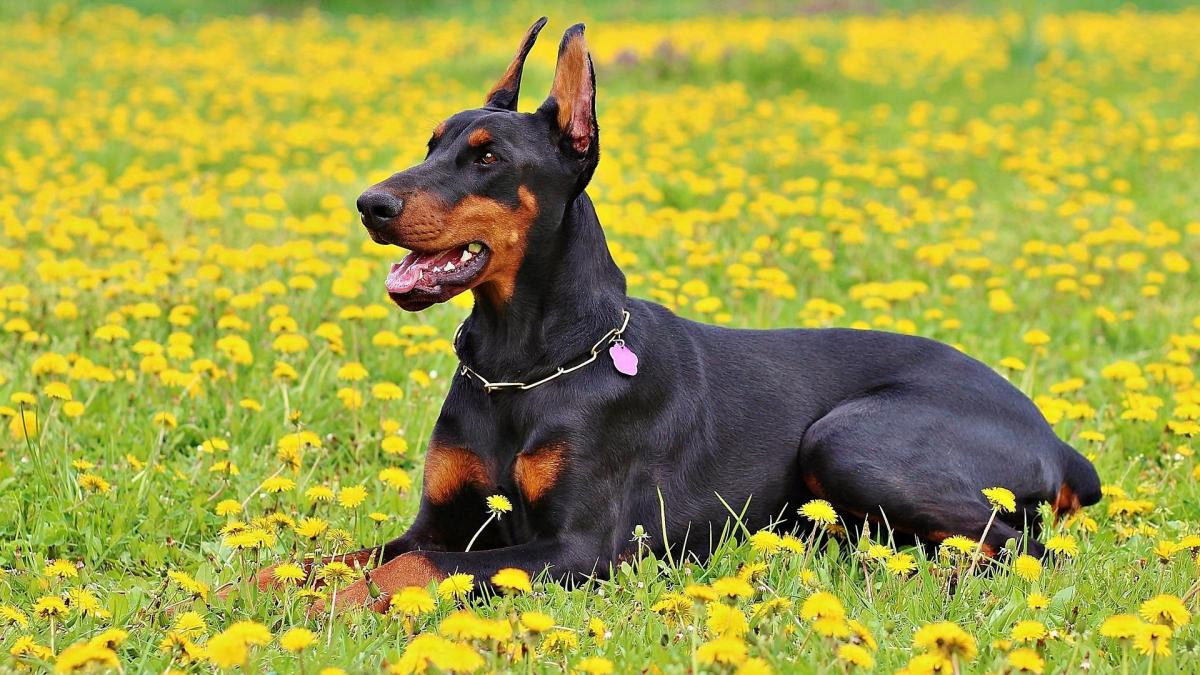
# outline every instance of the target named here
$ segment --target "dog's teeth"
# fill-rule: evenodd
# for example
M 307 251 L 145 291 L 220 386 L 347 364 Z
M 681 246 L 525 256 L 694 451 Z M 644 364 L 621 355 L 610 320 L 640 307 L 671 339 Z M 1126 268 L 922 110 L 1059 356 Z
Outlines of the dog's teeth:
M 464 249 L 460 258 L 460 262 L 465 262 L 469 260 L 473 257 L 472 253 Z
M 479 253 L 482 249 L 482 245 L 476 242 L 472 242 L 467 246 L 467 250 L 472 254 Z
M 452 271 L 456 268 L 452 262 L 448 262 L 444 267 L 444 271 Z

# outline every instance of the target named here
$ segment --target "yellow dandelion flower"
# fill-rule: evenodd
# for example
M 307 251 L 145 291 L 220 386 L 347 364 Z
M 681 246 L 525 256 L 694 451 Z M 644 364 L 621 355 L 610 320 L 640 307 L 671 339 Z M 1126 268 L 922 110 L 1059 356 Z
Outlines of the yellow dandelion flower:
M 1020 648 L 1009 652 L 1006 660 L 1009 667 L 1015 671 L 1033 673 L 1037 675 L 1041 675 L 1044 671 L 1045 664 L 1043 659 L 1035 650 L 1028 648 Z
M 66 604 L 62 598 L 56 595 L 50 595 L 39 598 L 35 603 L 33 607 L 33 614 L 38 617 L 44 619 L 60 619 L 66 616 L 68 609 Z
M 913 573 L 917 568 L 916 560 L 911 554 L 900 552 L 891 555 L 885 564 L 887 571 L 899 577 L 906 577 Z
M 814 499 L 804 504 L 799 510 L 799 514 L 819 525 L 826 526 L 834 524 L 837 519 L 837 513 L 828 501 L 821 499 Z
M 957 535 L 953 535 L 941 541 L 940 551 L 950 554 L 970 554 L 975 552 L 979 547 L 979 542 L 964 536 Z
M 714 634 L 722 636 L 743 636 L 749 629 L 749 624 L 744 614 L 737 607 L 715 602 L 707 605 L 707 612 L 706 627 Z
M 299 536 L 307 539 L 314 540 L 318 538 L 328 530 L 329 526 L 327 522 L 319 518 L 311 517 L 305 517 L 300 520 L 294 528 L 295 533 Z
M 734 675 L 772 675 L 773 672 L 769 664 L 764 659 L 757 657 L 751 657 L 742 662 L 734 672 Z
M 524 592 L 531 592 L 532 588 L 529 576 L 524 570 L 513 568 L 505 568 L 500 570 L 493 576 L 491 580 L 494 585 L 505 591 Z
M 447 600 L 465 597 L 472 592 L 474 585 L 474 575 L 463 573 L 456 573 L 448 576 L 439 583 L 437 589 L 439 597 Z
M 615 671 L 613 662 L 603 657 L 588 657 L 581 660 L 575 664 L 574 669 L 576 673 L 582 673 L 586 675 L 609 675 Z
M 1142 603 L 1139 609 L 1139 613 L 1142 618 L 1151 623 L 1163 625 L 1173 630 L 1188 623 L 1191 615 L 1182 601 L 1177 596 L 1161 594 Z
M 307 489 L 304 495 L 306 500 L 310 502 L 332 502 L 334 498 L 334 493 L 332 489 L 324 485 L 318 485 Z
M 434 599 L 425 588 L 413 586 L 403 588 L 400 592 L 392 595 L 389 604 L 389 608 L 391 612 L 405 616 L 416 617 L 431 612 L 437 607 Z
M 48 563 L 43 569 L 43 575 L 47 577 L 60 579 L 71 578 L 76 578 L 78 575 L 78 570 L 74 564 L 67 560 L 57 559 Z
M 696 652 L 696 658 L 698 662 L 708 665 L 715 664 L 738 665 L 745 661 L 748 655 L 747 647 L 741 639 L 731 636 L 721 636 L 700 645 Z
M 1053 537 L 1045 542 L 1045 547 L 1049 550 L 1057 554 L 1069 557 L 1075 557 L 1079 551 L 1077 540 L 1072 535 L 1066 534 L 1061 534 Z
M 322 579 L 331 585 L 337 585 L 350 580 L 356 577 L 355 571 L 348 565 L 340 561 L 332 561 L 320 568 L 317 573 L 318 578 Z
M 1001 487 L 986 488 L 981 491 L 993 509 L 1000 512 L 1009 513 L 1015 512 L 1016 508 L 1015 495 L 1008 489 Z
M 949 622 L 938 622 L 925 625 L 917 630 L 914 636 L 914 646 L 924 651 L 937 654 L 947 660 L 957 657 L 965 661 L 972 661 L 978 652 L 975 639 L 956 624 Z
M 120 664 L 116 653 L 109 647 L 88 642 L 81 642 L 72 645 L 63 650 L 55 660 L 54 669 L 55 673 L 68 673 L 93 669 L 104 670 L 119 668 Z
M 294 583 L 305 579 L 307 575 L 304 569 L 298 564 L 291 562 L 287 562 L 276 565 L 272 571 L 272 577 L 276 580 L 287 583 L 289 582 Z
M 249 647 L 245 640 L 235 634 L 224 631 L 211 638 L 205 646 L 205 652 L 209 661 L 219 668 L 230 668 L 242 665 L 246 662 L 249 654 Z
M 511 501 L 505 496 L 497 494 L 487 497 L 486 502 L 488 511 L 497 517 L 503 514 L 511 512 L 513 508 Z
M 866 669 L 874 668 L 875 660 L 872 654 L 865 648 L 857 644 L 843 644 L 838 647 L 836 654 L 838 659 L 850 665 Z
M 351 486 L 340 489 L 337 497 L 339 505 L 348 508 L 355 508 L 362 504 L 367 495 L 367 491 L 365 487 L 361 486 Z
M 1046 627 L 1040 622 L 1033 620 L 1025 620 L 1017 623 L 1014 627 L 1011 634 L 1012 640 L 1019 643 L 1024 642 L 1038 642 L 1045 639 L 1049 633 Z
M 840 600 L 830 592 L 820 591 L 811 595 L 802 603 L 800 615 L 804 620 L 813 620 L 819 618 L 826 618 L 845 619 L 845 610 Z
M 554 626 L 554 622 L 553 618 L 544 613 L 536 611 L 528 611 L 521 614 L 520 620 L 521 626 L 531 633 L 541 633 L 549 630 Z
M 1029 594 L 1027 598 L 1027 605 L 1030 609 L 1039 610 L 1044 609 L 1048 606 L 1050 601 L 1049 597 L 1041 593 L 1034 592 Z
M 711 585 L 712 590 L 720 596 L 725 596 L 731 598 L 741 598 L 754 596 L 755 591 L 752 585 L 745 580 L 739 577 L 724 577 L 713 582 Z
M 284 650 L 295 653 L 301 652 L 316 641 L 317 635 L 312 631 L 306 628 L 300 627 L 292 627 L 280 636 L 279 641 L 280 645 Z
M 1142 623 L 1133 639 L 1134 648 L 1143 655 L 1169 656 L 1171 652 L 1170 643 L 1172 632 L 1171 628 L 1165 625 Z

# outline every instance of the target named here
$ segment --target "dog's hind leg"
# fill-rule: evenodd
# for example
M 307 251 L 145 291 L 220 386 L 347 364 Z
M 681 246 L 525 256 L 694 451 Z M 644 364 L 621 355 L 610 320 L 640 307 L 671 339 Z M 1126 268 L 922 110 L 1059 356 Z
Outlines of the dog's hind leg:
M 984 552 L 996 556 L 1009 539 L 1017 539 L 1017 551 L 1041 557 L 1045 553 L 1042 545 L 1012 524 L 1036 516 L 1035 505 L 1055 498 L 1056 478 L 1037 474 L 1042 465 L 1034 453 L 1014 451 L 1011 459 L 1003 459 L 1004 448 L 997 448 L 997 435 L 985 423 L 978 426 L 947 418 L 921 401 L 895 396 L 864 398 L 843 405 L 813 424 L 803 438 L 800 453 L 800 474 L 808 491 L 829 501 L 840 512 L 857 521 L 867 520 L 936 545 L 954 534 L 982 542 Z M 980 490 L 997 486 L 1011 489 L 1023 511 L 992 519 L 992 509 Z

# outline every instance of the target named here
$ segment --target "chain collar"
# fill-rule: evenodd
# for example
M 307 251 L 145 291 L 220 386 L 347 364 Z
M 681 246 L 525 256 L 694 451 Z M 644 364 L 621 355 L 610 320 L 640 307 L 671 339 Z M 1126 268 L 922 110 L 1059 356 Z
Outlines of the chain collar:
M 491 382 L 474 370 L 460 361 L 459 374 L 477 380 L 482 386 L 485 392 L 489 394 L 495 391 L 504 389 L 529 390 L 551 381 L 561 376 L 578 370 L 590 364 L 596 360 L 600 352 L 606 344 L 623 344 L 622 336 L 627 327 L 630 317 L 628 310 L 622 310 L 623 318 L 620 326 L 609 331 L 592 346 L 588 357 L 572 366 L 560 366 L 551 374 L 544 378 L 530 383 L 512 382 Z M 457 344 L 465 319 L 456 330 L 453 341 L 453 347 L 457 356 Z

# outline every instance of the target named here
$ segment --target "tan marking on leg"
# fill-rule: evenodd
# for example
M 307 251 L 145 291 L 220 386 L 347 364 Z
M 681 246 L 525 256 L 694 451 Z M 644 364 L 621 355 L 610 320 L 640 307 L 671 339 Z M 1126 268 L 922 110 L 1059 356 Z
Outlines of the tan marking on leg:
M 1052 506 L 1056 523 L 1063 517 L 1071 514 L 1081 509 L 1082 505 L 1078 497 L 1066 482 L 1062 483 Z
M 514 476 L 519 488 L 529 502 L 537 502 L 554 487 L 566 463 L 567 448 L 565 444 L 554 443 L 518 453 L 514 467 Z
M 431 443 L 426 459 L 424 474 L 424 495 L 433 504 L 443 504 L 449 501 L 467 486 L 474 486 L 487 491 L 493 483 L 481 459 L 474 453 L 464 448 Z
M 999 552 L 994 546 L 985 542 L 980 543 L 978 535 L 938 530 L 934 530 L 927 533 L 923 538 L 931 543 L 940 545 L 946 539 L 952 536 L 962 536 L 977 542 L 982 553 L 989 558 L 995 558 Z
M 819 498 L 827 499 L 825 491 L 815 474 L 811 473 L 807 473 L 802 476 L 805 484 L 813 495 Z
M 386 611 L 392 595 L 402 589 L 411 586 L 425 587 L 432 581 L 439 581 L 447 577 L 446 573 L 437 568 L 424 554 L 412 552 L 398 556 L 387 563 L 369 572 L 370 584 L 365 575 L 357 581 L 338 590 L 334 612 L 341 612 L 369 605 L 377 611 Z M 327 612 L 327 602 L 323 600 L 313 604 L 309 613 L 314 616 Z M 371 594 L 371 583 L 380 594 L 373 598 Z M 332 592 L 328 601 L 333 602 Z
M 312 583 L 315 588 L 324 587 L 324 581 L 320 579 L 310 579 L 314 566 L 318 568 L 333 561 L 340 561 L 356 569 L 366 568 L 371 562 L 378 562 L 379 550 L 372 548 L 343 554 L 319 557 L 307 557 L 299 562 L 306 575 L 306 579 L 302 579 L 297 582 L 285 582 L 274 577 L 275 570 L 281 565 L 291 560 L 274 563 L 261 569 L 255 574 L 254 582 L 260 591 L 277 590 L 289 585 Z M 239 584 L 235 582 L 230 582 L 218 589 L 216 594 L 218 598 L 224 599 L 237 589 Z

